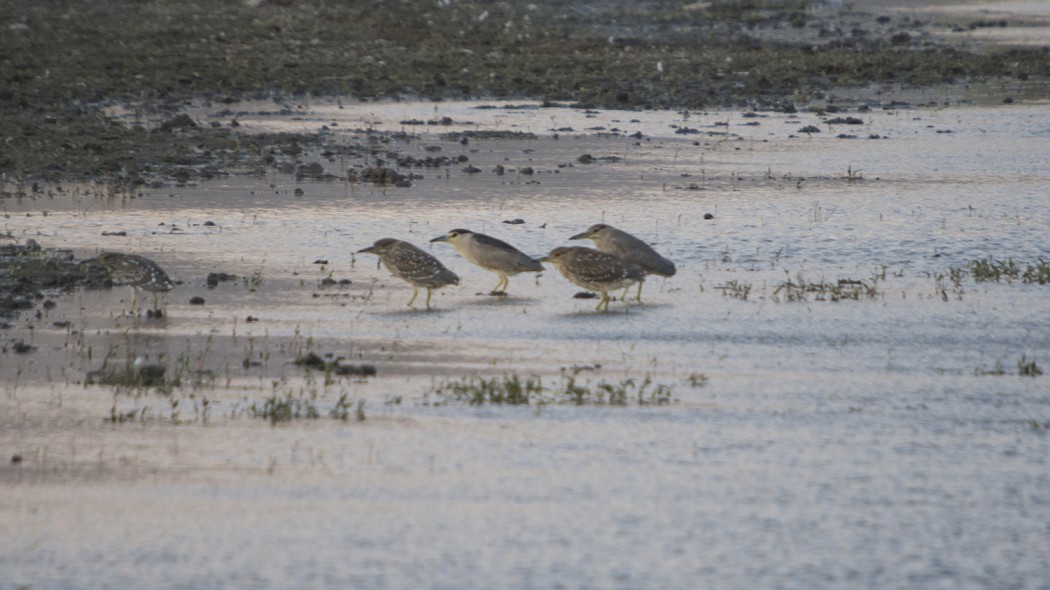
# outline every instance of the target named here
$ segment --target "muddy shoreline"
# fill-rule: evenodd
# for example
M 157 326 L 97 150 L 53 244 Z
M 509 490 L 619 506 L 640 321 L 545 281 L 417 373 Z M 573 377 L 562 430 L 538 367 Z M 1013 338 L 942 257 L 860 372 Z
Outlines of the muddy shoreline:
M 993 80 L 1042 88 L 1050 77 L 1050 56 L 1045 47 L 962 48 L 933 32 L 971 29 L 988 24 L 897 10 L 893 3 L 872 5 L 870 11 L 815 1 L 667 3 L 587 2 L 568 5 L 516 2 L 493 4 L 390 2 L 375 4 L 248 2 L 232 4 L 148 4 L 129 12 L 122 3 L 33 2 L 5 1 L 4 34 L 0 40 L 0 167 L 6 196 L 28 193 L 40 181 L 98 181 L 124 191 L 146 183 L 173 183 L 241 171 L 260 171 L 276 164 L 273 157 L 324 144 L 318 135 L 292 137 L 246 136 L 230 121 L 200 125 L 177 117 L 189 100 L 235 105 L 246 98 L 266 98 L 289 103 L 311 96 L 345 96 L 354 100 L 524 98 L 558 101 L 594 108 L 701 110 L 707 108 L 779 110 L 828 106 L 833 89 L 876 85 L 917 87 Z M 120 124 L 105 114 L 106 106 L 120 103 L 162 123 L 159 127 Z
M 0 167 L 3 179 L 0 291 L 12 286 L 15 316 L 0 318 L 0 530 L 0 579 L 27 588 L 135 587 L 148 578 L 170 588 L 635 588 L 870 587 L 1034 587 L 1043 583 L 1050 544 L 1041 510 L 1050 503 L 1050 401 L 1046 393 L 1050 269 L 1045 55 L 1036 49 L 957 48 L 942 40 L 968 21 L 938 21 L 882 3 L 867 17 L 808 2 L 614 3 L 581 4 L 428 2 L 300 3 L 281 0 L 230 5 L 141 4 L 121 15 L 116 3 L 3 3 Z M 430 239 L 458 227 L 487 232 L 536 257 L 599 221 L 629 229 L 678 265 L 675 277 L 647 281 L 643 302 L 618 301 L 601 313 L 556 271 L 512 278 L 507 297 L 488 296 L 494 275 Z M 162 298 L 163 317 L 131 312 L 131 288 L 83 288 L 71 277 L 107 278 L 79 264 L 102 249 L 146 255 L 178 284 Z M 387 234 L 426 247 L 462 280 L 435 293 L 433 309 L 406 306 L 412 288 L 356 252 Z M 548 99 L 528 106 L 448 99 L 496 95 Z M 983 79 L 980 85 L 907 85 Z M 781 35 L 825 48 L 792 48 Z

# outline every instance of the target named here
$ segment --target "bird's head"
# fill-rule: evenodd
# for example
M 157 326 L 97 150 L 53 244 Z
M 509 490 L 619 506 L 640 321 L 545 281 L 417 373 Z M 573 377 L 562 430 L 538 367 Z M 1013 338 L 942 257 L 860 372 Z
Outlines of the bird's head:
M 569 247 L 556 247 L 543 257 L 536 260 L 541 263 L 546 262 L 554 264 L 558 264 L 564 261 L 566 256 L 573 250 Z
M 358 253 L 371 253 L 381 255 L 397 243 L 398 240 L 391 238 L 383 238 L 376 241 L 372 246 L 359 250 Z
M 599 223 L 592 225 L 587 231 L 574 235 L 569 240 L 588 239 L 593 239 L 595 238 L 605 231 L 613 228 L 606 224 Z
M 466 229 L 458 228 L 452 230 L 441 236 L 436 237 L 429 241 L 432 243 L 437 242 L 446 242 L 451 244 L 455 244 L 460 240 L 467 238 L 474 233 Z
M 109 268 L 119 265 L 123 257 L 120 253 L 114 252 L 103 252 L 95 258 L 82 261 L 85 263 L 96 263 L 101 264 Z

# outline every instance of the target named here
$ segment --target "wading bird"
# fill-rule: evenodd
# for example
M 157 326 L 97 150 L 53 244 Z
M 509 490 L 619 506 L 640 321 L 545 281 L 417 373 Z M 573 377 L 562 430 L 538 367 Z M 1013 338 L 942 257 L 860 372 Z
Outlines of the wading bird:
M 459 284 L 459 277 L 443 265 L 439 260 L 410 243 L 392 238 L 384 238 L 377 241 L 371 246 L 358 251 L 358 253 L 369 253 L 376 254 L 384 266 L 392 273 L 413 286 L 413 294 L 407 305 L 411 306 L 416 299 L 420 286 L 427 289 L 426 305 L 429 310 L 432 290 L 446 286 Z
M 676 268 L 673 262 L 662 256 L 646 243 L 633 235 L 606 224 L 594 224 L 586 231 L 573 236 L 569 240 L 588 239 L 593 241 L 597 250 L 613 255 L 628 263 L 641 269 L 648 275 L 658 275 L 671 278 L 676 272 Z M 643 281 L 639 281 L 639 285 L 636 300 L 640 303 Z
M 509 282 L 509 277 L 522 272 L 540 272 L 544 269 L 540 263 L 509 244 L 493 237 L 463 229 L 453 229 L 446 234 L 432 239 L 431 242 L 447 242 L 465 259 L 485 269 L 498 274 L 500 280 L 490 292 L 494 295 L 504 295 Z
M 609 299 L 608 291 L 616 289 L 626 289 L 632 284 L 644 281 L 645 275 L 642 270 L 625 262 L 617 257 L 594 249 L 583 247 L 559 247 L 554 249 L 546 256 L 540 259 L 539 262 L 549 262 L 557 267 L 561 274 L 573 283 L 587 290 L 601 292 L 601 299 L 595 309 L 608 311 Z

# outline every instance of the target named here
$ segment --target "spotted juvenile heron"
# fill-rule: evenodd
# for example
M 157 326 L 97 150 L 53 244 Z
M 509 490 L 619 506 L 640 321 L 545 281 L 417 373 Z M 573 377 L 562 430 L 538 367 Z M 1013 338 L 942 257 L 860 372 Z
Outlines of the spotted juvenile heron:
M 662 256 L 646 243 L 633 235 L 606 224 L 594 224 L 586 231 L 573 236 L 570 240 L 585 239 L 591 239 L 598 250 L 615 256 L 626 262 L 643 270 L 647 275 L 651 274 L 670 277 L 676 273 L 676 268 L 673 262 Z M 640 302 L 644 280 L 639 282 L 636 300 Z
M 128 285 L 132 287 L 133 291 L 131 310 L 134 314 L 138 290 L 153 292 L 153 311 L 158 311 L 158 297 L 161 292 L 169 291 L 176 285 L 158 264 L 147 258 L 138 255 L 113 252 L 104 252 L 94 260 L 105 266 L 108 270 L 111 278 L 115 283 Z
M 609 299 L 608 291 L 616 289 L 625 289 L 637 282 L 642 282 L 645 276 L 644 272 L 638 268 L 625 262 L 617 257 L 594 249 L 583 247 L 559 247 L 554 249 L 546 256 L 540 259 L 539 262 L 549 262 L 557 267 L 561 274 L 573 283 L 587 290 L 601 292 L 601 299 L 595 309 L 608 311 Z
M 500 279 L 491 291 L 493 295 L 504 295 L 509 282 L 509 277 L 522 272 L 540 272 L 544 269 L 540 263 L 509 244 L 493 237 L 465 229 L 453 229 L 446 234 L 432 239 L 431 242 L 447 242 L 462 256 L 469 261 L 487 270 L 497 273 Z
M 427 289 L 426 306 L 430 309 L 431 291 L 445 286 L 459 284 L 459 277 L 443 265 L 439 260 L 410 243 L 392 238 L 384 238 L 377 241 L 371 246 L 358 251 L 358 253 L 372 253 L 377 255 L 384 266 L 392 273 L 413 286 L 413 294 L 407 305 L 411 306 L 417 297 L 420 286 Z

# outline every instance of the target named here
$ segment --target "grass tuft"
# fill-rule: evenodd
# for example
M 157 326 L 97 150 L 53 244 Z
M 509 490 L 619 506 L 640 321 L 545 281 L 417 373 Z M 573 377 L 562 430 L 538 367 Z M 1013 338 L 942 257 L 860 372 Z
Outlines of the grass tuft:
M 275 394 L 270 396 L 260 405 L 253 403 L 248 410 L 249 416 L 268 419 L 273 424 L 304 418 L 315 419 L 320 417 L 317 407 L 311 400 L 289 394 L 282 396 Z
M 1022 266 L 1009 258 L 1005 260 L 997 260 L 992 258 L 974 259 L 966 264 L 964 269 L 950 268 L 950 272 L 957 273 L 968 272 L 976 282 L 1011 282 L 1019 280 L 1026 284 L 1036 284 L 1043 285 L 1050 284 L 1050 263 L 1040 258 L 1035 264 L 1026 263 Z
M 1037 365 L 1035 360 L 1027 360 L 1026 355 L 1022 354 L 1022 356 L 1017 363 L 1019 375 L 1035 377 L 1041 375 L 1043 372 Z
M 790 278 L 777 285 L 773 292 L 772 297 L 774 301 L 799 302 L 806 302 L 812 296 L 815 301 L 832 301 L 874 299 L 879 296 L 878 281 L 876 277 L 869 281 L 850 279 L 840 279 L 832 284 L 821 279 L 815 282 L 805 280 L 799 273 L 794 279 Z
M 617 382 L 601 381 L 593 385 L 579 383 L 577 379 L 581 367 L 563 371 L 560 383 L 556 387 L 546 388 L 539 377 L 521 377 L 515 374 L 489 378 L 473 376 L 456 381 L 445 381 L 434 386 L 424 397 L 429 400 L 431 395 L 436 397 L 435 405 L 457 402 L 466 402 L 472 405 L 496 404 L 541 406 L 552 404 L 589 405 L 663 405 L 676 401 L 673 389 L 665 384 L 655 384 L 649 376 L 640 381 L 629 378 Z

